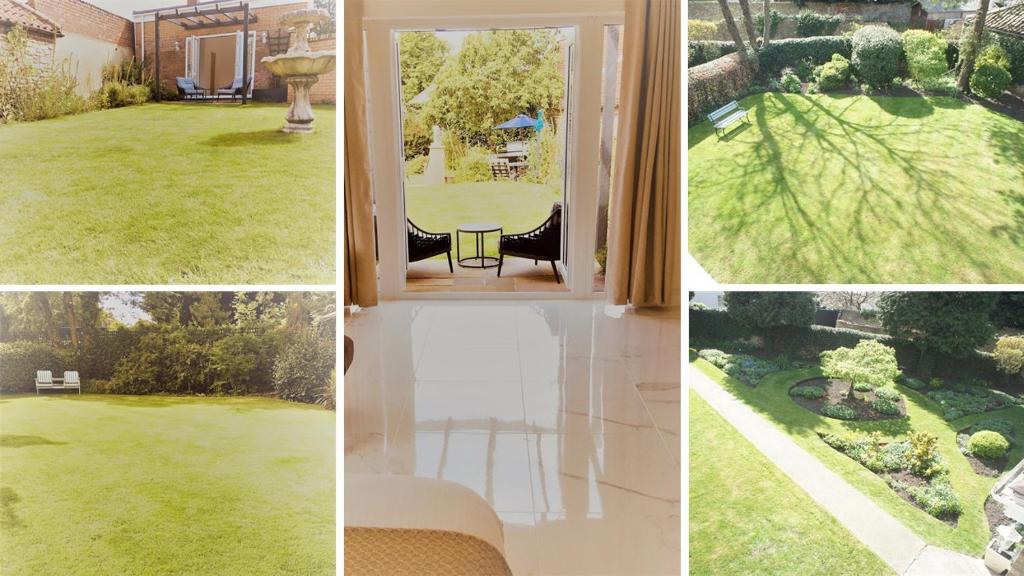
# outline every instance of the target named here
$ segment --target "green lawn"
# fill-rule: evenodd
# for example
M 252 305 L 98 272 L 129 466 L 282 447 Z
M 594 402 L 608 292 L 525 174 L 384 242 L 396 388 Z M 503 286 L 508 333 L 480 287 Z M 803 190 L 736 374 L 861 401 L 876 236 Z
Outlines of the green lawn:
M 689 554 L 691 574 L 715 574 L 727 567 L 730 573 L 750 575 L 815 574 L 862 576 L 893 573 L 886 565 L 767 459 L 691 389 L 689 403 L 690 457 L 690 541 Z
M 333 575 L 335 571 L 335 413 L 317 407 L 259 398 L 196 398 L 78 395 L 0 398 L 0 554 L 4 574 L 80 576 L 101 574 L 162 575 Z
M 542 224 L 550 214 L 553 203 L 562 199 L 559 191 L 545 185 L 513 181 L 498 181 L 456 184 L 422 185 L 414 181 L 406 183 L 406 214 L 418 226 L 431 232 L 450 232 L 454 243 L 458 224 L 478 222 L 493 222 L 503 226 L 505 234 L 526 232 Z M 463 256 L 475 254 L 473 235 L 461 234 Z M 497 255 L 497 234 L 488 234 L 485 245 L 487 255 Z
M 956 432 L 979 420 L 987 418 L 1002 418 L 1012 420 L 1018 432 L 1024 430 L 1024 408 L 1017 407 L 965 417 L 951 422 L 944 421 L 939 405 L 922 394 L 901 386 L 899 390 L 906 398 L 908 419 L 866 422 L 845 422 L 816 415 L 797 404 L 788 396 L 788 390 L 796 381 L 820 375 L 818 368 L 768 374 L 755 389 L 733 379 L 702 359 L 696 359 L 695 364 L 730 392 L 787 433 L 800 445 L 931 544 L 980 557 L 990 536 L 984 510 L 984 502 L 997 479 L 977 475 L 956 446 Z M 904 500 L 879 477 L 851 459 L 827 446 L 816 433 L 843 430 L 863 432 L 879 431 L 886 438 L 902 437 L 910 430 L 931 432 L 939 437 L 939 450 L 949 468 L 951 482 L 959 497 L 964 510 L 956 527 L 951 527 Z M 1024 456 L 1024 444 L 1019 443 L 1009 453 L 1009 462 L 1016 463 Z
M 137 284 L 223 284 L 334 283 L 335 277 L 335 108 L 317 107 L 316 133 L 312 135 L 283 134 L 285 105 L 215 105 L 168 103 L 107 110 L 37 122 L 0 126 L 0 283 Z
M 748 97 L 741 102 L 750 112 L 750 127 L 733 126 L 720 142 L 706 121 L 689 130 L 689 251 L 715 279 L 730 283 L 1012 283 L 1024 278 L 1024 123 L 954 98 L 933 98 L 803 95 L 768 93 Z

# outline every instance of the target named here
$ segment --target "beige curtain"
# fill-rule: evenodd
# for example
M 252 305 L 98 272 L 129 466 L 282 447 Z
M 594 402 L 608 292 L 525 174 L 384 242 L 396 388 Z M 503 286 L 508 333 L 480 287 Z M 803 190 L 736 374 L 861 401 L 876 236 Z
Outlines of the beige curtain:
M 680 165 L 681 137 L 680 94 L 680 39 L 681 5 L 678 0 L 637 0 L 627 2 L 624 38 L 618 136 L 615 166 L 616 179 L 610 214 L 607 290 L 610 303 L 642 306 L 674 306 L 680 304 Z
M 345 140 L 344 177 L 344 305 L 374 306 L 378 303 L 372 193 L 370 178 L 369 149 L 365 96 L 364 53 L 362 26 L 363 0 L 345 0 L 344 5 L 344 40 L 345 44 L 344 65 L 344 136 Z

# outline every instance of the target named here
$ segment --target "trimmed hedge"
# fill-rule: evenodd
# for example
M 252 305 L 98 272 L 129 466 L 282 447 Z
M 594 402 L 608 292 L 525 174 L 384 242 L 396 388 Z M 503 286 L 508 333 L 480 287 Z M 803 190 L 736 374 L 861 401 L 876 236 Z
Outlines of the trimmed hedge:
M 68 352 L 43 343 L 18 341 L 20 342 L 0 343 L 0 393 L 35 393 L 35 376 L 37 370 L 50 370 L 55 377 L 62 377 L 63 371 L 75 369 L 73 360 Z
M 823 64 L 831 60 L 833 54 L 840 54 L 849 60 L 852 53 L 852 43 L 850 39 L 842 36 L 821 36 L 817 37 L 774 40 L 759 52 L 759 60 L 763 73 L 770 75 L 776 75 L 784 68 L 798 66 L 802 60 L 809 59 L 816 65 Z
M 872 87 L 876 88 L 889 85 L 898 74 L 898 69 L 902 53 L 901 37 L 895 30 L 882 26 L 865 26 L 854 34 L 852 40 L 853 53 L 852 62 L 860 79 Z
M 707 113 L 733 100 L 737 100 L 745 94 L 751 83 L 751 72 L 741 64 L 738 54 L 733 53 L 692 68 L 688 69 L 688 123 L 692 126 L 702 121 Z
M 688 44 L 688 56 L 687 65 L 689 69 L 711 61 L 726 55 L 736 52 L 736 46 L 734 42 L 726 41 L 690 41 Z
M 690 309 L 689 314 L 689 332 L 691 341 L 716 342 L 727 342 L 750 336 L 749 332 L 738 323 L 725 310 L 698 310 Z

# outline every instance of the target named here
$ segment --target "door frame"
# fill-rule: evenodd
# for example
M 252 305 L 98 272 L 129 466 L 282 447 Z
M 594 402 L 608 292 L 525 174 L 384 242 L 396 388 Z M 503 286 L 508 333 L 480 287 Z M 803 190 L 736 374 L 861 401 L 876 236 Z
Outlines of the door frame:
M 238 46 L 243 31 L 239 30 L 234 32 L 201 35 L 195 34 L 186 37 L 186 53 L 184 58 L 185 64 L 184 76 L 189 77 L 194 79 L 198 72 L 196 68 L 201 60 L 200 49 L 201 43 L 201 39 L 206 38 L 233 36 L 236 38 L 236 42 L 235 51 L 237 60 L 237 53 L 241 50 Z M 251 49 L 249 72 L 250 72 L 249 87 L 247 97 L 251 98 L 255 82 L 255 59 L 257 35 L 256 31 L 249 31 L 250 38 L 249 45 Z M 195 61 L 189 64 L 190 50 L 191 56 Z M 192 73 L 191 77 L 189 74 L 190 70 Z M 236 61 L 236 71 L 238 66 Z
M 593 262 L 596 238 L 600 144 L 601 98 L 605 25 L 624 24 L 624 4 L 601 2 L 602 6 L 612 5 L 623 10 L 541 14 L 494 13 L 495 3 L 445 4 L 431 3 L 436 15 L 413 9 L 408 12 L 421 15 L 408 17 L 389 14 L 369 15 L 363 20 L 367 67 L 367 93 L 374 194 L 377 211 L 380 288 L 380 299 L 586 299 L 603 297 L 603 293 L 593 291 L 593 269 L 580 270 L 580 263 Z M 569 291 L 524 293 L 494 292 L 414 292 L 406 290 L 405 267 L 406 237 L 404 193 L 402 128 L 400 118 L 400 93 L 396 33 L 410 30 L 484 30 L 517 28 L 574 28 L 573 94 L 566 108 L 575 116 L 569 125 L 567 154 L 571 154 L 568 195 L 573 208 L 568 217 L 569 261 L 577 263 L 567 280 Z M 394 10 L 404 9 L 413 3 L 397 2 L 391 5 Z

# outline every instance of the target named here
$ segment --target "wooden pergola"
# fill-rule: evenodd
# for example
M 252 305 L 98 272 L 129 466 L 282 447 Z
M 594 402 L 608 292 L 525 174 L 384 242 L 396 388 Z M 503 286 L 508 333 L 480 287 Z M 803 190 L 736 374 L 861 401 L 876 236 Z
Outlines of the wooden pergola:
M 155 92 L 156 101 L 161 101 L 160 76 L 161 69 L 160 60 L 160 23 L 165 20 L 188 30 L 196 30 L 242 24 L 243 47 L 242 52 L 243 68 L 242 105 L 247 103 L 249 71 L 249 23 L 258 21 L 256 15 L 251 13 L 248 1 L 206 4 L 155 10 L 155 76 L 158 88 Z

